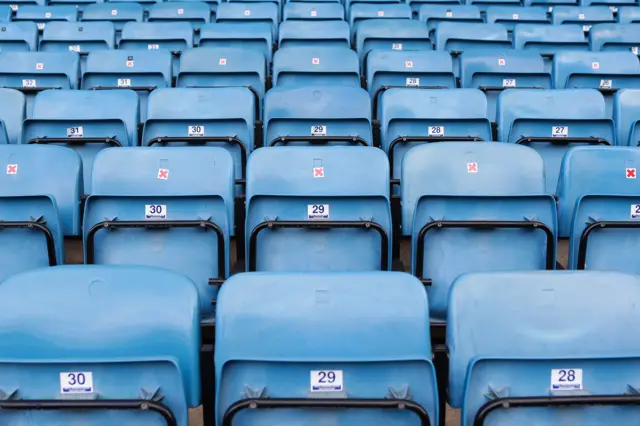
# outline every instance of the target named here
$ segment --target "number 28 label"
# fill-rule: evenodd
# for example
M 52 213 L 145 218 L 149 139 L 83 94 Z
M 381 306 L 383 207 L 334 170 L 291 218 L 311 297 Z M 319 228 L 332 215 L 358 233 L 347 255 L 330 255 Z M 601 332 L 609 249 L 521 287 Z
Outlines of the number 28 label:
M 61 394 L 93 393 L 93 383 L 92 372 L 62 372 L 60 375 L 60 382 Z
M 551 390 L 583 390 L 582 372 L 583 373 L 582 369 L 572 369 L 569 368 L 565 369 L 551 369 Z
M 310 372 L 310 392 L 338 392 L 344 390 L 343 381 L 343 370 L 314 370 Z
M 429 126 L 428 129 L 428 136 L 444 136 L 445 134 L 445 127 L 443 126 Z

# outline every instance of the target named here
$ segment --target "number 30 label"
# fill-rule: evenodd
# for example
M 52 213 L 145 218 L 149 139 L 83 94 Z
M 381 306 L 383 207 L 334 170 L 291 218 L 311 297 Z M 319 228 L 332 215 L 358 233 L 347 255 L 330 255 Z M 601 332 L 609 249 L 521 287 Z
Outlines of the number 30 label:
M 166 205 L 145 205 L 145 219 L 166 219 L 167 215 L 167 210 Z
M 60 386 L 62 394 L 85 393 L 93 393 L 93 383 L 92 372 L 62 372 L 60 375 Z
M 551 390 L 583 390 L 582 373 L 583 373 L 582 369 L 551 369 Z
M 343 372 L 340 370 L 315 370 L 310 372 L 310 392 L 336 392 L 344 390 L 343 383 Z

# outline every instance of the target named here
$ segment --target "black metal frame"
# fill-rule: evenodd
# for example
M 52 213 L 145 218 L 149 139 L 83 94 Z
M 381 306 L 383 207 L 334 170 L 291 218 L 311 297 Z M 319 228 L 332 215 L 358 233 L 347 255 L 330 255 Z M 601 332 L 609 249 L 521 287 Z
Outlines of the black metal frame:
M 47 247 L 47 251 L 49 263 L 49 266 L 56 266 L 57 264 L 55 245 L 54 237 L 49 228 L 40 223 L 32 221 L 0 221 L 0 229 L 32 229 L 40 231 L 44 233 Z
M 234 136 L 187 136 L 177 137 L 174 136 L 170 137 L 157 137 L 152 139 L 147 142 L 148 147 L 156 144 L 169 143 L 185 142 L 189 144 L 194 143 L 222 142 L 239 146 L 241 153 L 241 179 L 236 179 L 236 184 L 244 184 L 245 180 L 244 175 L 246 171 L 247 155 L 247 151 L 242 141 L 238 138 Z
M 432 284 L 432 280 L 422 278 L 424 265 L 422 261 L 424 254 L 425 239 L 427 232 L 434 229 L 453 228 L 458 229 L 462 228 L 471 229 L 491 229 L 495 228 L 504 229 L 540 229 L 544 231 L 546 235 L 547 244 L 546 253 L 546 269 L 553 270 L 555 266 L 555 242 L 552 230 L 544 223 L 537 221 L 479 221 L 475 220 L 467 221 L 462 220 L 460 221 L 433 221 L 425 224 L 419 231 L 415 258 L 414 260 L 416 265 L 415 276 L 422 281 L 423 284 L 428 286 Z
M 57 86 L 55 87 L 39 87 L 35 88 L 15 87 L 7 87 L 5 88 L 10 88 L 14 90 L 16 90 L 28 95 L 29 94 L 36 94 L 46 90 L 58 90 L 62 89 L 61 87 Z
M 232 426 L 234 416 L 241 411 L 247 409 L 253 410 L 258 409 L 288 409 L 309 408 L 313 409 L 324 408 L 353 409 L 376 409 L 399 410 L 407 410 L 416 414 L 420 420 L 421 426 L 431 426 L 431 421 L 425 408 L 415 402 L 407 400 L 379 399 L 322 399 L 286 398 L 270 398 L 266 399 L 249 399 L 237 401 L 228 408 L 223 416 L 221 426 Z
M 323 145 L 332 142 L 349 142 L 353 145 L 357 145 L 368 146 L 368 144 L 362 137 L 356 136 L 311 136 L 281 136 L 274 139 L 269 143 L 269 147 L 273 147 L 280 143 L 287 143 L 296 142 L 316 144 L 321 144 Z
M 89 144 L 106 144 L 110 145 L 114 147 L 123 147 L 117 139 L 110 137 L 91 137 L 87 138 L 79 137 L 70 137 L 64 138 L 58 137 L 54 138 L 46 137 L 39 137 L 28 140 L 28 144 L 47 144 L 64 143 L 72 145 Z
M 536 86 L 526 87 L 513 87 L 491 86 L 479 86 L 478 89 L 483 92 L 496 91 L 503 91 L 509 89 L 534 89 L 545 90 L 543 89 L 545 88 Z
M 119 87 L 112 87 L 96 86 L 88 89 L 89 90 L 97 91 L 116 90 L 123 90 L 144 91 L 151 92 L 156 89 L 157 89 L 157 86 L 141 86 Z
M 477 412 L 474 419 L 473 426 L 483 426 L 486 419 L 491 412 L 501 409 L 539 407 L 572 406 L 596 405 L 601 406 L 630 405 L 640 405 L 640 395 L 584 395 L 582 396 L 551 396 L 529 397 L 514 397 L 500 398 L 489 401 L 482 406 Z
M 261 223 L 254 227 L 250 234 L 249 243 L 249 248 L 248 271 L 256 271 L 257 265 L 257 256 L 256 252 L 258 234 L 265 229 L 288 228 L 333 229 L 331 228 L 344 229 L 355 229 L 359 228 L 376 230 L 381 235 L 381 270 L 385 271 L 389 270 L 389 258 L 388 235 L 384 228 L 378 223 L 371 221 L 332 221 L 318 220 L 296 221 L 281 221 L 270 220 Z
M 146 400 L 101 400 L 8 400 L 0 401 L 0 411 L 37 410 L 132 410 L 147 411 L 154 412 L 162 416 L 165 422 L 166 426 L 177 426 L 177 421 L 172 411 L 165 405 L 157 402 Z
M 610 146 L 612 144 L 604 138 L 594 137 L 523 137 L 516 141 L 516 144 L 537 143 L 551 143 L 555 145 L 565 145 L 571 143 L 578 143 L 601 144 Z
M 584 270 L 586 267 L 586 259 L 588 243 L 588 237 L 594 230 L 607 228 L 612 229 L 619 229 L 640 228 L 640 222 L 630 221 L 598 221 L 593 223 L 592 223 L 584 229 L 580 237 L 578 252 L 577 267 L 578 270 Z
M 128 229 L 133 228 L 149 228 L 153 229 L 172 228 L 200 228 L 206 230 L 213 230 L 217 236 L 218 244 L 218 277 L 209 280 L 209 285 L 220 285 L 224 280 L 226 276 L 225 257 L 224 236 L 221 228 L 216 224 L 207 220 L 147 220 L 143 221 L 104 221 L 97 223 L 91 227 L 86 236 L 86 264 L 94 264 L 94 253 L 95 249 L 94 244 L 95 234 L 100 230 L 108 230 L 122 228 Z

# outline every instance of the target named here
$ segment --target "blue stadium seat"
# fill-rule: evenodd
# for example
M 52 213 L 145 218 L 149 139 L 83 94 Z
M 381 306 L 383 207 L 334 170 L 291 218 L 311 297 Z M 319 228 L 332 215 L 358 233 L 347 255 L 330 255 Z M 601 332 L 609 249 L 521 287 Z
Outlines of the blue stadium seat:
M 47 89 L 78 89 L 80 61 L 78 54 L 70 51 L 62 52 L 9 52 L 0 55 L 0 87 L 13 88 L 23 92 L 26 96 L 27 104 L 26 115 L 31 118 L 33 100 L 36 94 Z
M 430 34 L 434 31 L 439 23 L 444 22 L 473 22 L 480 23 L 484 22 L 479 8 L 475 6 L 461 5 L 452 5 L 426 4 L 420 7 L 418 13 L 418 19 L 425 22 Z
M 344 7 L 339 3 L 320 2 L 316 3 L 300 2 L 289 2 L 284 7 L 284 20 L 306 20 L 345 20 Z
M 547 14 L 547 10 L 543 7 L 532 6 L 528 7 L 510 6 L 491 6 L 486 9 L 486 23 L 498 23 L 506 26 L 509 33 L 512 33 L 516 24 L 526 23 L 533 24 L 549 24 L 549 18 Z
M 13 11 L 10 6 L 6 5 L 0 5 L 0 22 L 10 22 L 12 19 L 13 15 Z
M 58 265 L 64 263 L 63 235 L 78 235 L 80 230 L 80 198 L 82 191 L 81 175 L 82 171 L 80 159 L 76 153 L 66 148 L 49 146 L 6 145 L 0 145 L 0 156 L 2 160 L 0 178 L 0 255 L 0 281 L 16 273 L 26 270 Z
M 614 272 L 598 272 L 582 273 L 564 272 L 520 272 L 469 274 L 459 278 L 454 284 L 450 294 L 449 320 L 456 325 L 447 328 L 447 344 L 450 362 L 448 396 L 452 407 L 462 407 L 462 425 L 508 424 L 512 425 L 599 424 L 633 425 L 637 416 L 637 397 L 630 389 L 629 381 L 635 381 L 638 351 L 636 306 L 640 298 L 638 277 Z
M 432 362 L 427 300 L 423 289 L 416 280 L 405 274 L 386 272 L 359 273 L 303 274 L 239 274 L 227 281 L 220 292 L 220 305 L 217 311 L 215 364 L 217 425 L 223 425 L 235 414 L 234 424 L 253 425 L 261 424 L 348 425 L 438 425 L 438 399 L 434 366 Z M 268 345 L 258 344 L 265 341 L 274 342 Z
M 640 183 L 637 172 L 640 162 L 640 151 L 635 147 L 621 147 L 613 149 L 598 147 L 579 147 L 571 150 L 565 155 L 561 169 L 558 190 L 559 220 L 570 232 L 569 269 L 610 270 L 638 274 L 640 270 L 635 254 L 640 246 L 638 242 L 638 229 L 640 225 Z
M 39 30 L 43 31 L 47 22 L 56 21 L 60 21 L 73 22 L 77 21 L 78 9 L 74 6 L 70 5 L 50 6 L 44 6 L 26 5 L 20 8 L 19 8 L 12 20 L 15 21 L 31 21 L 36 22 Z
M 247 271 L 341 271 L 390 270 L 392 234 L 389 189 L 389 168 L 387 158 L 382 151 L 365 147 L 342 147 L 284 147 L 259 149 L 252 154 L 247 165 L 246 232 L 245 240 Z
M 405 154 L 420 144 L 467 141 L 492 141 L 491 126 L 487 116 L 487 99 L 481 91 L 474 89 L 436 90 L 424 90 L 388 89 L 379 98 L 377 115 L 380 121 L 381 143 L 383 150 L 387 153 L 391 167 L 391 177 L 397 185 L 402 173 L 402 164 Z M 398 192 L 396 187 L 394 194 Z
M 241 22 L 247 24 L 246 27 L 259 23 L 267 23 L 271 25 L 272 35 L 273 39 L 277 39 L 279 16 L 279 9 L 277 5 L 273 3 L 247 2 L 230 2 L 228 3 L 221 3 L 218 9 L 216 17 L 216 22 Z
M 579 6 L 581 0 L 524 0 L 522 4 L 526 7 L 539 6 L 547 8 L 550 15 L 554 8 L 559 5 L 574 6 Z
M 625 146 L 636 147 L 640 146 L 640 90 L 632 89 L 623 89 L 618 91 L 614 94 L 613 111 L 613 117 L 615 121 L 617 134 L 616 141 L 618 146 Z
M 218 287 L 229 274 L 229 243 L 233 230 L 233 159 L 225 149 L 207 147 L 173 148 L 147 148 L 136 147 L 114 150 L 105 150 L 96 157 L 92 178 L 92 189 L 85 206 L 83 228 L 85 264 L 132 264 L 161 267 L 185 274 L 196 284 L 200 298 L 200 308 L 203 319 L 211 319 Z
M 630 52 L 561 52 L 555 55 L 553 66 L 555 88 L 593 88 L 599 90 L 605 97 L 607 115 L 611 116 L 613 108 L 613 92 L 623 88 L 640 88 L 640 64 L 636 55 Z
M 319 86 L 342 86 L 361 87 L 358 56 L 353 50 L 342 47 L 286 47 L 275 52 L 273 63 L 273 85 L 282 87 Z
M 144 10 L 142 4 L 134 3 L 125 3 L 109 2 L 87 5 L 84 10 L 82 17 L 82 22 L 103 21 L 112 22 L 116 29 L 116 41 L 119 42 L 124 25 L 128 22 L 143 22 L 144 18 Z
M 117 89 L 134 90 L 140 96 L 140 118 L 142 122 L 146 119 L 147 105 L 147 99 L 150 92 L 159 88 L 172 87 L 172 56 L 170 52 L 165 50 L 111 50 L 90 53 L 82 77 L 82 88 L 92 90 L 113 90 Z
M 481 90 L 486 94 L 488 103 L 488 116 L 491 122 L 496 122 L 496 104 L 499 93 L 508 88 L 533 89 L 552 89 L 551 74 L 545 70 L 543 59 L 537 53 L 518 50 L 507 50 L 500 52 L 466 51 L 460 57 L 460 83 L 463 88 L 476 88 Z
M 428 144 L 414 148 L 405 155 L 402 167 L 401 199 L 402 203 L 402 233 L 412 239 L 412 273 L 426 283 L 432 319 L 437 322 L 445 320 L 447 312 L 447 296 L 452 283 L 461 275 L 469 272 L 554 269 L 557 219 L 555 199 L 545 191 L 543 160 L 535 151 L 527 147 L 498 143 L 457 142 Z M 455 321 L 447 327 L 456 327 Z
M 412 12 L 415 18 L 418 14 L 420 8 L 424 5 L 448 5 L 457 6 L 465 2 L 458 0 L 407 0 L 407 4 L 409 4 L 412 9 Z
M 149 11 L 148 22 L 188 22 L 192 24 L 195 29 L 199 29 L 202 25 L 211 22 L 211 10 L 209 5 L 203 2 L 188 1 L 186 2 L 166 2 L 158 3 L 152 6 Z
M 585 33 L 590 31 L 592 25 L 602 23 L 611 22 L 615 22 L 612 11 L 608 7 L 604 6 L 577 7 L 575 6 L 558 6 L 553 9 L 551 17 L 552 23 L 555 25 L 566 24 L 577 24 L 582 25 L 583 30 Z
M 155 90 L 149 97 L 147 120 L 144 124 L 142 146 L 189 146 L 208 145 L 222 147 L 231 152 L 235 166 L 236 179 L 243 179 L 247 158 L 255 146 L 254 125 L 256 118 L 255 97 L 249 89 L 240 87 L 225 87 L 223 88 L 211 88 L 189 89 L 184 88 Z
M 581 6 L 594 6 L 601 5 L 606 6 L 615 14 L 617 13 L 620 7 L 629 6 L 638 6 L 638 2 L 635 0 L 581 0 Z
M 638 25 L 634 24 L 598 24 L 593 27 L 589 35 L 591 50 L 596 51 L 631 51 L 638 56 L 640 43 L 640 29 Z
M 315 88 L 311 87 L 291 88 L 276 87 L 268 91 L 265 97 L 264 117 L 264 147 L 291 144 L 300 145 L 333 144 L 372 145 L 373 141 L 371 124 L 371 102 L 369 94 L 364 89 L 349 87 L 329 87 Z
M 316 47 L 320 46 L 333 47 L 343 47 L 350 48 L 350 33 L 349 24 L 344 21 L 301 21 L 297 20 L 293 21 L 289 20 L 282 23 L 279 32 L 279 47 L 289 47 L 293 46 Z
M 355 35 L 356 41 L 356 49 L 362 62 L 364 62 L 363 57 L 370 51 L 375 49 L 380 50 L 433 50 L 427 29 L 424 23 L 415 20 L 397 19 L 377 19 L 363 21 L 358 27 Z
M 38 29 L 36 24 L 32 22 L 12 22 L 8 23 L 0 23 L 0 51 L 4 52 L 11 51 L 33 51 L 38 50 Z
M 498 140 L 505 142 L 530 146 L 540 153 L 545 163 L 546 181 L 546 190 L 548 194 L 555 194 L 562 158 L 568 149 L 574 146 L 590 144 L 615 145 L 615 135 L 614 124 L 607 112 L 603 95 L 592 89 L 544 90 L 505 90 L 498 97 L 497 110 Z M 560 227 L 560 237 L 567 237 L 567 230 Z
M 11 392 L 19 391 L 20 400 L 3 400 L 0 421 L 4 424 L 77 424 L 92 425 L 123 424 L 188 426 L 188 408 L 198 407 L 200 401 L 198 296 L 191 280 L 179 274 L 154 268 L 66 266 L 22 273 L 6 280 L 0 289 L 2 323 L 0 327 L 2 358 L 0 365 L 5 382 L 12 385 Z M 79 317 L 83 326 L 95 332 L 78 333 Z
M 106 91 L 50 90 L 39 93 L 34 99 L 32 118 L 25 120 L 22 128 L 21 143 L 30 144 L 52 144 L 69 146 L 79 153 L 83 160 L 84 188 L 88 194 L 91 189 L 90 182 L 93 160 L 97 153 L 106 147 L 135 146 L 138 140 L 139 104 L 138 94 L 130 90 Z
M 513 34 L 513 43 L 515 49 L 529 50 L 539 53 L 545 59 L 545 69 L 551 72 L 552 61 L 554 54 L 561 51 L 582 50 L 589 50 L 589 44 L 585 38 L 583 30 L 579 25 L 551 25 L 529 24 L 517 24 L 514 29 Z
M 257 110 L 255 114 L 256 118 L 260 118 L 262 113 L 262 100 L 265 92 L 266 72 L 266 59 L 261 53 L 235 48 L 201 48 L 187 50 L 182 54 L 176 86 L 188 88 L 222 87 L 235 86 L 248 87 L 254 94 L 255 99 L 254 103 Z
M 623 24 L 640 23 L 640 9 L 636 6 L 623 6 L 618 9 L 617 14 L 617 22 Z
M 356 31 L 361 21 L 369 19 L 412 19 L 412 14 L 411 9 L 407 4 L 393 3 L 386 4 L 374 3 L 357 3 L 352 5 L 348 13 L 348 21 L 350 25 L 352 36 Z
M 522 5 L 520 0 L 466 0 L 466 4 L 471 5 L 475 5 L 479 7 L 483 12 L 489 7 L 498 6 L 513 6 L 517 7 Z
M 152 6 L 163 0 L 105 0 L 104 3 L 111 4 L 117 3 L 118 4 L 124 3 L 133 4 L 138 4 L 143 7 L 145 18 Z M 182 0 L 187 1 L 189 0 Z
M 82 13 L 85 7 L 91 4 L 101 3 L 105 0 L 47 0 L 47 5 L 51 6 L 56 5 L 69 5 L 73 6 L 77 8 L 80 16 L 82 16 Z
M 208 5 L 210 9 L 211 17 L 211 22 L 215 21 L 215 17 L 219 4 L 223 2 L 220 0 L 168 0 L 166 1 L 172 2 L 176 2 L 180 3 L 185 2 L 201 2 L 201 1 Z
M 14 89 L 0 88 L 0 145 L 5 144 L 17 144 L 19 141 L 22 123 L 26 116 L 26 98 L 24 94 Z
M 373 99 L 373 110 L 377 111 L 377 103 L 380 95 L 389 88 L 396 87 L 425 88 L 455 88 L 456 84 L 451 57 L 447 52 L 437 51 L 380 51 L 374 50 L 368 55 L 365 65 L 365 73 L 367 81 L 367 88 Z
M 271 63 L 274 40 L 271 29 L 271 24 L 263 23 L 255 23 L 251 25 L 247 25 L 244 23 L 216 23 L 206 25 L 201 28 L 200 33 L 199 47 L 224 48 L 238 48 L 263 54 L 269 64 Z

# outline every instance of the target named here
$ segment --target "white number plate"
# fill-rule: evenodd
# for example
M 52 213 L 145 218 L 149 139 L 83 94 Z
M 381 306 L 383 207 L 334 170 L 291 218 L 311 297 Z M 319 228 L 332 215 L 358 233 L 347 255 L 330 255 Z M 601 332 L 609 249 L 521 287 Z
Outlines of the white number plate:
M 552 126 L 552 137 L 568 137 L 568 126 Z
M 191 125 L 189 126 L 188 127 L 188 136 L 193 137 L 204 137 L 205 127 L 200 125 Z
M 316 370 L 310 372 L 310 392 L 338 392 L 344 390 L 343 381 L 343 372 L 340 370 Z
M 40 31 L 44 30 L 46 24 L 44 23 L 37 23 L 37 27 Z
M 326 136 L 327 131 L 327 127 L 324 125 L 314 125 L 316 126 L 311 126 L 311 136 Z
M 445 134 L 445 127 L 443 126 L 429 126 L 428 131 L 428 136 L 444 136 Z
M 167 215 L 167 210 L 166 205 L 145 205 L 145 219 L 166 219 Z
M 420 80 L 419 78 L 411 77 L 407 77 L 406 80 L 406 86 L 408 87 L 412 87 L 419 86 L 420 84 Z
M 148 44 L 148 50 L 157 50 L 159 49 L 159 45 L 157 44 Z
M 631 219 L 640 219 L 640 204 L 632 204 L 630 207 L 631 213 L 630 211 L 630 215 Z
M 77 127 L 73 127 L 67 128 L 67 137 L 70 138 L 76 137 L 80 138 L 83 137 L 83 129 L 82 125 Z
M 93 383 L 92 372 L 62 372 L 60 375 L 60 390 L 62 394 L 92 393 L 93 393 Z
M 593 25 L 583 25 L 582 28 L 583 28 L 583 32 L 589 32 L 592 26 Z
M 122 78 L 124 79 L 118 79 L 117 82 L 117 87 L 122 88 L 127 88 L 131 87 L 131 80 L 127 78 Z
M 22 87 L 25 88 L 36 88 L 36 80 L 34 79 L 23 79 L 22 82 Z
M 600 82 L 600 88 L 603 89 L 611 89 L 612 87 L 612 80 L 608 79 L 601 79 Z
M 392 50 L 403 50 L 403 48 L 402 43 L 393 43 L 392 46 Z
M 80 52 L 80 46 L 78 45 L 71 45 L 67 47 L 69 51 Z
M 516 86 L 516 79 L 503 79 L 503 87 L 506 88 L 515 88 Z
M 551 369 L 551 391 L 560 390 L 583 390 L 582 372 L 583 373 L 582 369 Z
M 327 204 L 313 204 L 308 206 L 308 219 L 329 219 L 330 206 Z

